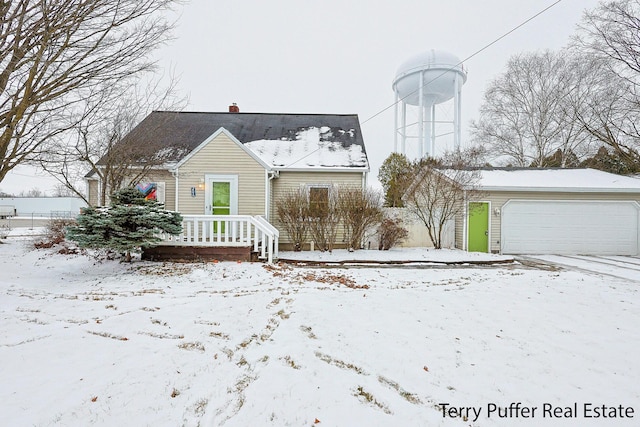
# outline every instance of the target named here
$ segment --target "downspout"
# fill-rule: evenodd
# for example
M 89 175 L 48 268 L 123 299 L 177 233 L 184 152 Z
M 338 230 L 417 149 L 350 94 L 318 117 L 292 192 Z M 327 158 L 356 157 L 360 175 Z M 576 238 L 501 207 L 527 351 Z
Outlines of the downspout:
M 269 171 L 265 168 L 265 190 L 264 211 L 264 215 L 266 220 L 269 221 L 269 216 L 270 196 L 270 181 L 271 179 L 269 175 Z
M 265 183 L 265 216 L 266 220 L 270 222 L 271 195 L 272 195 L 271 181 L 275 178 L 279 178 L 279 171 L 271 171 L 265 170 L 265 174 L 266 178 Z
M 172 170 L 171 173 L 174 176 L 175 180 L 174 210 L 175 212 L 179 212 L 179 181 L 178 174 L 177 170 Z

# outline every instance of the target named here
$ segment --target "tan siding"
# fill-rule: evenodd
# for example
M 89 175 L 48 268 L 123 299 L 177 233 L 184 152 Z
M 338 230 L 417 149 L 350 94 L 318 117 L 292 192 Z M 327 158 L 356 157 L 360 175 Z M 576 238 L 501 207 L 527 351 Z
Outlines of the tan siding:
M 98 206 L 99 200 L 99 181 L 94 179 L 90 180 L 88 180 L 88 189 L 87 187 L 88 193 L 87 198 L 90 206 Z
M 279 177 L 272 181 L 272 187 L 270 221 L 280 230 L 280 242 L 286 244 L 291 243 L 278 220 L 275 209 L 278 198 L 288 191 L 309 185 L 325 185 L 329 184 L 337 187 L 342 186 L 350 186 L 362 188 L 363 180 L 363 176 L 362 172 L 336 172 L 311 171 L 307 172 L 280 172 Z M 344 235 L 341 230 L 338 234 L 336 242 L 339 247 L 343 243 Z
M 501 210 L 505 203 L 510 200 L 629 200 L 640 201 L 640 194 L 636 193 L 571 193 L 549 192 L 488 192 L 484 194 L 483 201 L 490 201 L 490 251 L 495 252 L 500 252 L 501 226 L 501 219 L 500 215 L 496 214 L 496 209 Z M 462 234 L 456 235 L 456 239 L 462 238 Z M 460 248 L 461 244 L 462 240 L 460 240 Z
M 221 134 L 196 153 L 180 167 L 178 173 L 179 177 L 178 192 L 179 199 L 178 210 L 184 214 L 205 214 L 205 190 L 199 187 L 206 174 L 238 175 L 238 214 L 245 215 L 265 215 L 265 170 L 259 163 L 233 141 L 224 134 Z M 191 187 L 196 187 L 196 197 L 191 196 Z

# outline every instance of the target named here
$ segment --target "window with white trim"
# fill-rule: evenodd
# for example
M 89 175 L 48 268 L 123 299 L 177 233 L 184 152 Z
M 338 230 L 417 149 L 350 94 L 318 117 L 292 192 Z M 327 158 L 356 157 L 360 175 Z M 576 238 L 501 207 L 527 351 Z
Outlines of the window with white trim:
M 322 185 L 307 185 L 310 212 L 312 216 L 321 216 L 327 212 L 329 208 L 329 203 L 331 195 L 331 191 L 330 185 L 324 184 Z

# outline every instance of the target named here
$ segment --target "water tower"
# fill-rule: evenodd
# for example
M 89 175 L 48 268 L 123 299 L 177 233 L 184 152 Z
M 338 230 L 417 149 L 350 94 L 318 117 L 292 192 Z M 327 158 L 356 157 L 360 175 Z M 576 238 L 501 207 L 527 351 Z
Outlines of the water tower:
M 459 148 L 461 136 L 460 126 L 461 108 L 461 95 L 462 85 L 466 82 L 467 74 L 460 60 L 454 55 L 447 52 L 432 49 L 406 60 L 399 68 L 392 86 L 396 95 L 395 112 L 395 128 L 394 151 L 405 154 L 407 139 L 418 139 L 419 157 L 435 156 L 436 123 L 445 123 L 453 126 L 453 137 L 455 148 Z M 453 121 L 436 120 L 436 105 L 446 102 L 453 98 L 454 110 Z M 417 123 L 407 124 L 407 106 L 412 109 L 417 108 L 418 118 Z M 397 149 L 399 140 L 401 149 Z

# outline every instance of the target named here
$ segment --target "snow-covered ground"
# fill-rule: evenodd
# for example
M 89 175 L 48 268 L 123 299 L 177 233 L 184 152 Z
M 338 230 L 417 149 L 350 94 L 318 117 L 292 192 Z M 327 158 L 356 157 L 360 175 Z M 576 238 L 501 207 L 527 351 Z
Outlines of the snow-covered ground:
M 304 268 L 243 263 L 180 264 L 136 262 L 129 265 L 80 255 L 60 255 L 51 250 L 30 250 L 22 240 L 0 244 L 0 415 L 3 425 L 22 426 L 438 426 L 637 426 L 640 422 L 640 293 L 640 278 L 620 279 L 567 270 L 537 270 L 518 265 L 460 268 Z M 607 406 L 606 415 L 624 415 L 628 418 L 585 418 L 585 405 Z M 440 404 L 471 408 L 466 419 L 443 414 Z M 510 417 L 499 418 L 492 405 L 506 408 Z
M 570 256 L 566 255 L 562 256 L 556 255 L 536 255 L 529 258 L 565 268 L 570 268 L 594 273 L 606 277 L 623 278 L 621 279 L 637 280 L 640 276 L 640 258 L 625 256 Z
M 478 262 L 495 262 L 513 260 L 512 256 L 490 254 L 474 252 L 465 252 L 457 250 L 447 249 L 442 249 L 438 250 L 431 248 L 393 248 L 387 251 L 369 250 L 351 251 L 340 249 L 331 252 L 307 251 L 296 252 L 284 251 L 279 253 L 279 257 L 283 259 L 304 261 L 325 262 L 331 263 L 336 262 L 363 261 L 368 262 L 373 261 L 390 262 L 411 262 L 426 263 L 430 262 L 437 263 L 465 262 L 469 263 Z

